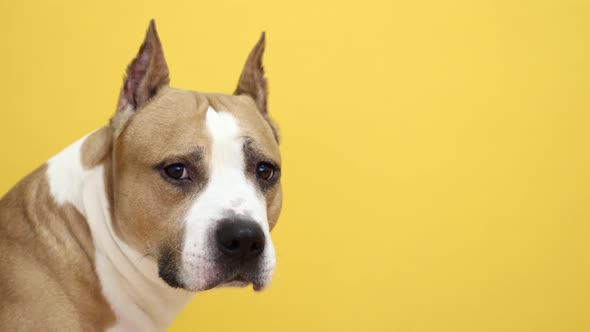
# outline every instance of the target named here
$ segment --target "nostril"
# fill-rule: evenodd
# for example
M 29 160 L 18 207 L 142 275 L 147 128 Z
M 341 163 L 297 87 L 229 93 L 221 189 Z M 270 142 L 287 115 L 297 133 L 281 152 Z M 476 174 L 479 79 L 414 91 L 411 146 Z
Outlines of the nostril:
M 261 242 L 254 241 L 256 242 L 253 242 L 250 248 L 250 251 L 257 251 L 262 249 L 262 247 L 260 243 Z
M 239 249 L 240 245 L 240 244 L 239 240 L 235 239 L 233 239 L 228 247 L 228 249 L 233 250 Z
M 259 235 L 258 233 L 254 239 L 253 237 L 253 239 L 249 246 L 247 255 L 252 256 L 259 256 L 262 252 L 264 248 L 264 235 L 261 231 Z

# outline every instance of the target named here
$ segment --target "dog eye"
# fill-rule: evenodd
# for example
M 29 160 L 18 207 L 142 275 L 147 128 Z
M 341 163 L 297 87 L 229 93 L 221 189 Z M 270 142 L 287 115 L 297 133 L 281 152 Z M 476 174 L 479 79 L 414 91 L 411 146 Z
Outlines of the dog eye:
M 165 167 L 164 170 L 165 174 L 169 177 L 173 179 L 179 180 L 188 179 L 188 173 L 186 168 L 185 165 L 178 163 L 174 164 L 172 164 Z
M 265 162 L 259 162 L 256 168 L 256 173 L 258 178 L 267 181 L 273 178 L 273 177 L 275 173 L 275 167 L 269 163 Z

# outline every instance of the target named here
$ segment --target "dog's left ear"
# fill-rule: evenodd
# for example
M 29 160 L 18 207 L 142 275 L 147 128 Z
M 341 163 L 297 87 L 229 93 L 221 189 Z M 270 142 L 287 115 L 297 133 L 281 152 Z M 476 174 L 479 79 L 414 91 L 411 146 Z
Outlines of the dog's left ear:
M 158 33 L 156 30 L 156 23 L 151 20 L 143 42 L 136 57 L 127 67 L 127 76 L 121 92 L 121 101 L 131 106 L 134 110 L 138 109 L 157 93 L 160 88 L 166 85 L 170 82 L 168 68 Z
M 126 76 L 121 93 L 121 102 L 131 106 L 135 111 L 142 106 L 152 97 L 156 94 L 161 87 L 168 85 L 169 81 L 169 70 L 164 55 L 162 47 L 155 25 L 153 18 L 150 22 L 144 41 L 137 55 L 127 67 Z
M 123 86 L 121 90 L 116 113 L 111 122 L 116 137 L 121 132 L 129 119 L 134 113 L 148 102 L 161 88 L 169 85 L 169 70 L 164 55 L 162 47 L 155 25 L 153 18 L 150 23 L 143 42 L 138 53 L 127 68 Z
M 236 95 L 248 95 L 253 98 L 262 114 L 266 116 L 268 114 L 267 105 L 267 84 L 262 63 L 262 59 L 265 47 L 265 33 L 263 32 L 259 40 L 250 53 L 247 59 L 240 77 L 237 88 L 234 93 Z

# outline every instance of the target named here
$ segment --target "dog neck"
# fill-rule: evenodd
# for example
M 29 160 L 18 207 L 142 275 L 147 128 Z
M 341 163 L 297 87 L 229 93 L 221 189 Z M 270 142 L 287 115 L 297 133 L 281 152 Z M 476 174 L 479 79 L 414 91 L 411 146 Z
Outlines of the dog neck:
M 49 180 L 51 194 L 58 204 L 72 203 L 86 219 L 91 232 L 95 250 L 95 269 L 101 284 L 103 296 L 106 298 L 117 318 L 112 330 L 127 330 L 148 331 L 165 330 L 195 294 L 179 289 L 173 289 L 159 278 L 156 262 L 133 249 L 118 237 L 112 226 L 111 214 L 105 181 L 105 169 L 112 166 L 109 161 L 98 163 L 89 168 L 85 165 L 83 153 L 86 140 L 92 139 L 92 145 L 104 146 L 110 154 L 110 143 L 99 140 L 110 140 L 110 132 L 106 127 L 81 139 L 58 154 L 48 162 L 47 176 Z

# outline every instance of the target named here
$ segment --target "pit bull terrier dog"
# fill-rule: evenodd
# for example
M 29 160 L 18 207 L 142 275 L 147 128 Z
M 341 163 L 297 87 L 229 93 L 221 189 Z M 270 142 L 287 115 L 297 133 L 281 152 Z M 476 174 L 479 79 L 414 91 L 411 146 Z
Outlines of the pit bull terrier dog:
M 164 331 L 196 292 L 218 287 L 253 285 L 254 290 L 261 290 L 269 284 L 275 263 L 275 253 L 269 232 L 277 222 L 281 208 L 282 192 L 280 181 L 281 165 L 277 131 L 267 113 L 267 88 L 262 63 L 265 40 L 264 33 L 248 57 L 234 95 L 203 93 L 169 87 L 169 73 L 155 25 L 152 20 L 139 53 L 128 66 L 116 111 L 109 124 L 74 143 L 22 180 L 0 200 L 0 331 Z

